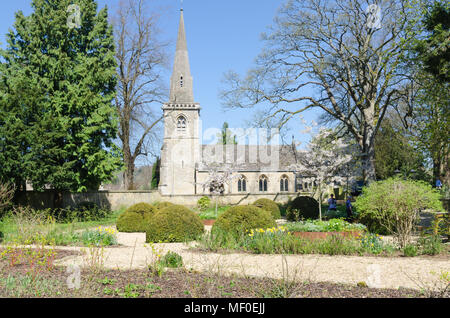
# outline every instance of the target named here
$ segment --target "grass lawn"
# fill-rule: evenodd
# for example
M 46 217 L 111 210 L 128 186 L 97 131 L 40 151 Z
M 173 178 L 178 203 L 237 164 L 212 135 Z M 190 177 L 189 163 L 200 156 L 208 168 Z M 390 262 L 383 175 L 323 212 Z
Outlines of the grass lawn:
M 217 210 L 217 214 L 216 215 L 215 207 L 211 207 L 204 211 L 200 212 L 198 212 L 201 219 L 217 219 L 220 215 L 231 207 L 232 206 L 219 206 Z
M 2 243 L 6 243 L 16 241 L 22 242 L 25 237 L 32 235 L 35 233 L 43 233 L 47 240 L 55 239 L 55 245 L 70 245 L 77 242 L 77 237 L 76 233 L 101 226 L 114 226 L 119 215 L 124 212 L 124 208 L 116 210 L 106 217 L 98 220 L 80 222 L 76 221 L 68 223 L 60 223 L 50 222 L 47 220 L 42 220 L 30 218 L 20 218 L 8 216 L 0 220 L 0 230 L 3 234 L 3 239 Z

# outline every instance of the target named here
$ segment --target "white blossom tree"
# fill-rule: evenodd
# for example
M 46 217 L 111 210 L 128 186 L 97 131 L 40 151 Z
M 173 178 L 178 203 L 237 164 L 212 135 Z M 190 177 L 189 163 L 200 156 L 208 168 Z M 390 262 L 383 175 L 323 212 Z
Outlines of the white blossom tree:
M 326 185 L 332 182 L 335 183 L 349 182 L 349 178 L 353 179 L 355 174 L 351 171 L 345 171 L 350 168 L 350 164 L 353 159 L 351 145 L 344 142 L 342 138 L 336 138 L 332 130 L 326 129 L 321 129 L 319 133 L 314 136 L 304 152 L 298 159 L 296 164 L 291 165 L 290 168 L 294 172 L 303 176 L 303 180 L 308 183 L 317 184 L 312 194 L 318 197 L 319 203 L 319 218 L 322 219 L 322 210 L 321 208 L 322 198 Z
M 236 173 L 234 169 L 230 167 L 224 167 L 217 164 L 213 164 L 206 167 L 208 173 L 208 177 L 205 182 L 196 183 L 201 185 L 203 189 L 203 192 L 207 191 L 215 197 L 215 214 L 217 217 L 218 207 L 218 200 L 219 196 L 225 194 L 225 185 L 230 186 L 233 179 L 241 176 Z

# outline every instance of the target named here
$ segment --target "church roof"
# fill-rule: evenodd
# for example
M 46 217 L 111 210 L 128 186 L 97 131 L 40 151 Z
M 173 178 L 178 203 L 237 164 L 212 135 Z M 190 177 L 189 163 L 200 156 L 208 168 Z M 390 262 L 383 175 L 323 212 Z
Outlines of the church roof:
M 238 172 L 264 171 L 271 172 L 293 171 L 289 166 L 296 164 L 299 158 L 302 154 L 302 151 L 296 149 L 291 145 L 276 145 L 278 146 L 267 145 L 202 145 L 202 162 L 198 167 L 198 171 L 207 171 L 209 166 L 214 164 L 215 161 L 225 168 L 230 168 Z

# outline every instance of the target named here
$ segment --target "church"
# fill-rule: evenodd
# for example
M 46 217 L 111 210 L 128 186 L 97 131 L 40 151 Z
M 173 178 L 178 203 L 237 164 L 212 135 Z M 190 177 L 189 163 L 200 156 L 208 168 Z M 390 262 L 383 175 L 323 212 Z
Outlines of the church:
M 193 78 L 191 74 L 184 22 L 183 9 L 181 9 L 178 34 L 172 74 L 170 82 L 170 94 L 169 101 L 162 106 L 164 122 L 164 136 L 161 157 L 159 193 L 164 196 L 203 195 L 209 195 L 211 190 L 207 185 L 211 179 L 212 171 L 230 175 L 223 185 L 222 194 L 246 194 L 259 195 L 296 194 L 307 189 L 307 186 L 290 166 L 296 163 L 301 153 L 294 145 L 262 144 L 202 145 L 201 138 L 200 104 L 194 101 L 193 86 Z

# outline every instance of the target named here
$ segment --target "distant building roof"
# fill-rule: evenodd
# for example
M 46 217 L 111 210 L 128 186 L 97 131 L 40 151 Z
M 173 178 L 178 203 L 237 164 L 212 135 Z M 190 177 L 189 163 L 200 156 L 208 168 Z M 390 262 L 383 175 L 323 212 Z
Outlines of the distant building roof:
M 271 171 L 273 172 L 292 171 L 290 166 L 297 163 L 298 159 L 302 154 L 302 151 L 296 149 L 291 145 L 232 145 L 222 145 L 202 145 L 202 162 L 198 166 L 198 171 L 207 171 L 210 165 L 218 164 L 225 169 L 230 168 L 241 172 L 260 171 Z

